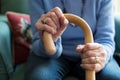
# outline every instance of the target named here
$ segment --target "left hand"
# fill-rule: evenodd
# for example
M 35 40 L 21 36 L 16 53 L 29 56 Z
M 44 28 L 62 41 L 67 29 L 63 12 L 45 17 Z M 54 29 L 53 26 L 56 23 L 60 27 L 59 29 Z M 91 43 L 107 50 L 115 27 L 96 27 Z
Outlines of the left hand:
M 106 55 L 104 47 L 100 44 L 98 43 L 88 43 L 84 45 L 78 45 L 76 49 L 80 54 L 81 52 L 81 56 L 82 62 L 80 66 L 87 70 L 94 70 L 95 72 L 99 72 L 100 70 L 104 68 L 106 61 Z
M 38 30 L 39 33 L 41 37 L 44 35 L 42 34 L 44 31 L 48 32 L 52 34 L 52 37 L 54 42 L 60 37 L 67 27 L 68 21 L 65 17 L 62 11 L 59 7 L 56 7 L 52 9 L 47 13 L 42 15 L 38 20 L 35 25 L 37 30 Z

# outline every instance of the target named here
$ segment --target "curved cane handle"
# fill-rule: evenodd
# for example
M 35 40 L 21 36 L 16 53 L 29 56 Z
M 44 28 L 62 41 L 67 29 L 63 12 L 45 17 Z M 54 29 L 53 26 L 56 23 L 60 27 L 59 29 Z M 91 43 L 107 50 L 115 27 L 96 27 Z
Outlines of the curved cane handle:
M 70 23 L 73 23 L 77 25 L 83 30 L 85 37 L 85 43 L 93 43 L 93 37 L 91 29 L 87 23 L 86 21 L 79 17 L 75 15 L 71 14 L 64 14 L 64 15 L 68 20 Z M 43 37 L 43 41 L 46 52 L 50 55 L 52 55 L 56 53 L 56 49 L 54 43 L 52 39 L 52 35 L 47 32 L 44 32 Z M 86 80 L 95 80 L 95 71 L 86 71 Z

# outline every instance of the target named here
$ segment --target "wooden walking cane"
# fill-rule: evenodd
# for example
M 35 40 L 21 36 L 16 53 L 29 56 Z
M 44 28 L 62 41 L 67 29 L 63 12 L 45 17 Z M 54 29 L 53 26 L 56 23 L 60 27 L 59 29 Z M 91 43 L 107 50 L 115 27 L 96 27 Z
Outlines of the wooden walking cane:
M 92 32 L 90 27 L 87 23 L 86 21 L 79 17 L 75 15 L 71 14 L 64 14 L 64 15 L 68 20 L 70 23 L 73 23 L 77 25 L 83 30 L 85 37 L 85 43 L 93 43 L 93 37 Z M 46 52 L 50 55 L 52 55 L 56 53 L 56 49 L 54 43 L 52 39 L 52 35 L 50 33 L 46 32 L 44 32 L 43 37 L 43 41 Z M 86 70 L 86 80 L 95 80 L 95 71 L 90 71 Z

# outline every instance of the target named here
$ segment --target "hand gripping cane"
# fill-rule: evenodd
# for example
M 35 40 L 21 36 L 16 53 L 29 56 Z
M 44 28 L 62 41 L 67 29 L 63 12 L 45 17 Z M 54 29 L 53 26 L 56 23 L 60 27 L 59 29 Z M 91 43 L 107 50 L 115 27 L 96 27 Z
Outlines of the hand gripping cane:
M 85 43 L 93 43 L 93 37 L 92 32 L 90 27 L 87 23 L 86 21 L 79 17 L 75 15 L 71 14 L 64 14 L 64 15 L 68 20 L 70 23 L 73 23 L 77 25 L 83 30 L 85 37 Z M 43 41 L 46 52 L 50 55 L 52 55 L 56 53 L 56 49 L 54 43 L 52 39 L 52 35 L 50 33 L 46 32 L 44 32 L 43 37 Z M 86 70 L 86 80 L 95 80 L 95 71 L 90 71 Z

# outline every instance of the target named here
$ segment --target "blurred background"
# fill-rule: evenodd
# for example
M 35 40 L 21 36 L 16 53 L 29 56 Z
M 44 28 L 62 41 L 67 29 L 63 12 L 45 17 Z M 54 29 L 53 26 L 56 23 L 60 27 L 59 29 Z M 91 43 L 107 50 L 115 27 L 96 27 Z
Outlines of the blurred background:
M 113 0 L 114 2 L 114 8 L 115 12 L 120 12 L 120 0 Z

